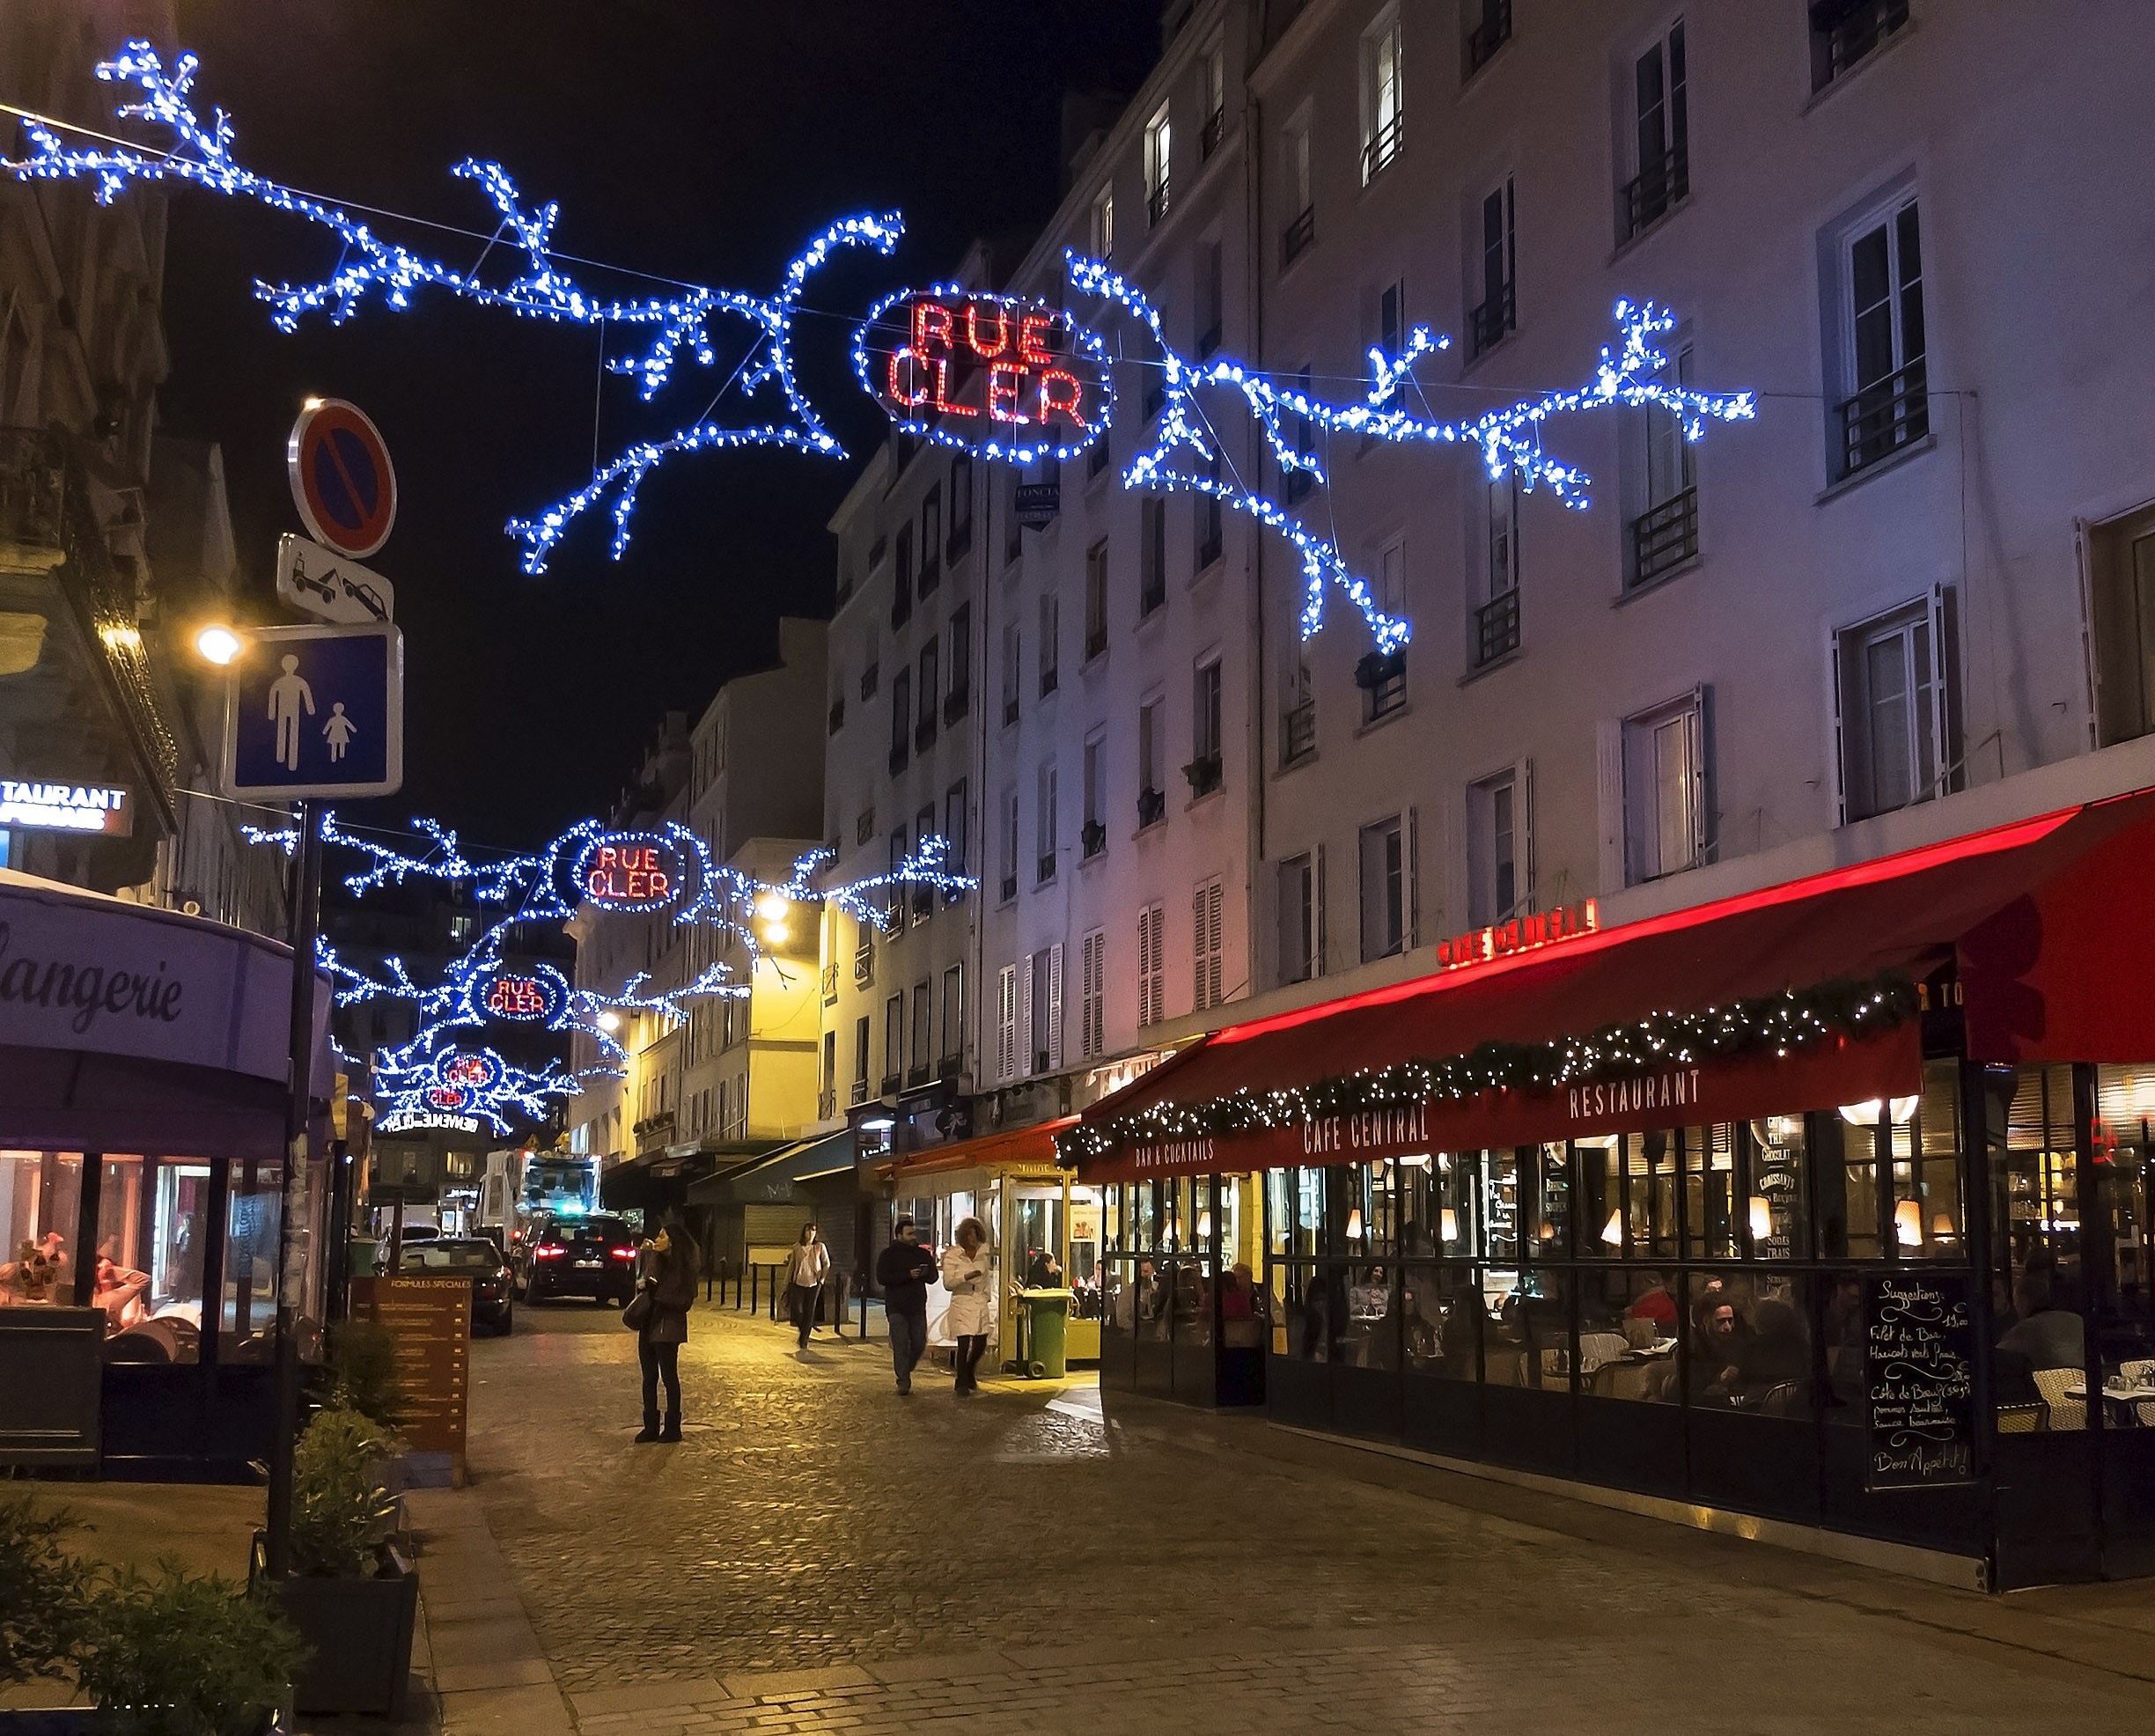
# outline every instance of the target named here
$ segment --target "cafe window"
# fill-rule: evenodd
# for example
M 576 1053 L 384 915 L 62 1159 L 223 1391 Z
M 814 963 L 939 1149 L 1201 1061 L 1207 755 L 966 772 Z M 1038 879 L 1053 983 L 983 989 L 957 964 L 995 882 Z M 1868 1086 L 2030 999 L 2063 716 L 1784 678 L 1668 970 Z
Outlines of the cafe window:
M 1844 1105 L 1819 1122 L 1838 1141 L 1842 1159 L 1836 1166 L 1821 1156 L 1820 1181 L 1828 1193 L 1819 1204 L 1828 1256 L 1879 1260 L 1963 1259 L 1956 1063 L 1936 1060 L 1925 1064 L 1919 1093 Z

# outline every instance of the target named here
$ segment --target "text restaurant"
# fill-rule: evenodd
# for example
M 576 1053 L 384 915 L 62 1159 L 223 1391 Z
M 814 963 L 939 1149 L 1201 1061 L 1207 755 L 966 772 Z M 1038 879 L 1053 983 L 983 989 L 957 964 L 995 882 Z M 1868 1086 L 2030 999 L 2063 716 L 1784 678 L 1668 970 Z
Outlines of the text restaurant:
M 243 1479 L 270 1443 L 291 989 L 290 948 L 240 930 L 0 870 L 0 1468 L 71 1466 L 113 1475 Z M 319 1356 L 327 1209 L 328 983 L 318 976 L 313 1157 L 295 1186 L 294 1254 L 302 1356 Z
M 1261 1401 L 1274 1422 L 1374 1440 L 1500 1476 L 1562 1481 L 1598 1501 L 1883 1559 L 1926 1576 L 1987 1587 L 2155 1573 L 2155 1335 L 2148 1227 L 2155 1137 L 2155 793 L 2141 792 L 1625 925 L 1544 924 L 1542 944 L 1470 947 L 1435 975 L 1220 1030 L 1089 1109 L 1059 1149 L 1102 1199 L 1102 1385 L 1203 1403 Z

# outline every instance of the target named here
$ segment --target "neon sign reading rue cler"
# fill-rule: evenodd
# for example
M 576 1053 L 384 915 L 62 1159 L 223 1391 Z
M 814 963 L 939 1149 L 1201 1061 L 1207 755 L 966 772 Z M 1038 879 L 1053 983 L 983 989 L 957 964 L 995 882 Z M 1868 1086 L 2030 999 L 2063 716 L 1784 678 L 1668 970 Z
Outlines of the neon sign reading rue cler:
M 1106 430 L 1113 402 L 1105 345 L 1050 303 L 940 285 L 930 290 L 904 290 L 878 304 L 855 335 L 855 364 L 860 382 L 904 431 L 946 445 L 1019 462 L 1076 456 Z
M 574 873 L 580 894 L 587 900 L 606 908 L 631 910 L 654 908 L 673 901 L 682 892 L 682 878 L 676 851 L 662 839 L 652 834 L 603 835 L 588 845 L 580 856 Z

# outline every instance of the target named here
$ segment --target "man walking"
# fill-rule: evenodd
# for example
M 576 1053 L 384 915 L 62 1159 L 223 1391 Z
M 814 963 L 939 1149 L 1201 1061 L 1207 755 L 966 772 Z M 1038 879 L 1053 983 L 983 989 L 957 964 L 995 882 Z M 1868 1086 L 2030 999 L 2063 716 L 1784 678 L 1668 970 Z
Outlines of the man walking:
M 911 1394 L 911 1373 L 923 1354 L 926 1343 L 926 1284 L 938 1272 L 934 1256 L 919 1243 L 916 1224 L 910 1217 L 900 1217 L 894 1227 L 894 1239 L 878 1257 L 875 1276 L 884 1296 L 897 1389 L 901 1397 Z

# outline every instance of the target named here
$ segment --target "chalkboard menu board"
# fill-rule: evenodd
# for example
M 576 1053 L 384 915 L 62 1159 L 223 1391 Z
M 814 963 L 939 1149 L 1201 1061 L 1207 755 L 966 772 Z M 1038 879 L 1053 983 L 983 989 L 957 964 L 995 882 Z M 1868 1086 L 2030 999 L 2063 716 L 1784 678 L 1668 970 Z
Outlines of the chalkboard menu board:
M 1969 1483 L 1975 1480 L 1973 1380 L 1975 1346 L 1970 1320 L 1968 1275 L 1904 1270 L 1865 1280 L 1867 1490 L 1937 1488 Z
M 447 1454 L 454 1484 L 464 1484 L 471 1291 L 468 1277 L 401 1276 L 354 1279 L 350 1291 L 353 1317 L 375 1320 L 388 1330 L 393 1348 L 393 1423 L 414 1453 Z

